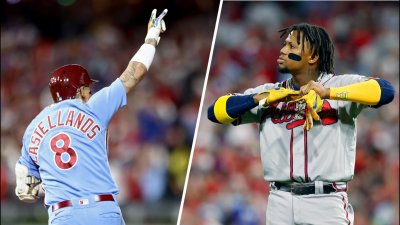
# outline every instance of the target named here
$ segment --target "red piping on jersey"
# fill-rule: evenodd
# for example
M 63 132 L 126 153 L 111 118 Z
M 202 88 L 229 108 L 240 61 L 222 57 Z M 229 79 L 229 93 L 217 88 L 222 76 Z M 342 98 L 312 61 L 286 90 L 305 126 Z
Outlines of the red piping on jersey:
M 307 131 L 308 130 L 304 129 L 304 167 L 305 181 L 308 182 L 309 182 L 308 171 L 308 157 L 307 140 Z
M 339 188 L 336 183 L 337 182 L 332 182 L 334 189 L 338 192 L 344 191 L 345 193 L 348 189 L 347 184 L 346 182 L 345 186 L 346 184 L 345 188 Z
M 352 224 L 351 223 L 350 219 L 348 217 L 347 205 L 344 199 L 344 195 L 341 194 L 342 198 L 342 201 L 344 205 L 344 209 L 346 214 L 346 218 L 348 221 L 348 225 Z
M 295 180 L 293 176 L 293 137 L 294 139 L 293 135 L 294 137 L 293 129 L 291 129 L 290 147 L 290 177 L 292 181 L 296 181 Z
M 284 82 L 283 80 L 282 86 L 283 88 L 287 88 L 286 84 L 287 82 L 287 80 L 285 80 Z

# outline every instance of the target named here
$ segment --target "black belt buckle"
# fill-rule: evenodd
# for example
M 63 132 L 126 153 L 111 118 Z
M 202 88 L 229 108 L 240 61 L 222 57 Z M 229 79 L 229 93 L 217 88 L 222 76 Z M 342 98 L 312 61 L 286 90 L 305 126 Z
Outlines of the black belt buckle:
M 309 183 L 311 184 L 292 184 L 291 187 L 291 192 L 296 195 L 302 195 L 315 194 L 315 187 L 313 183 Z

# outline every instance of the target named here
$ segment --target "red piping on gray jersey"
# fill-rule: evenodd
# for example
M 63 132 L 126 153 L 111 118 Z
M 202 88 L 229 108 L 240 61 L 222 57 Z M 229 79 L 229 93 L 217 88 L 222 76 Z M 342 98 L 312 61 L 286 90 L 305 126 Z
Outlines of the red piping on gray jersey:
M 346 185 L 345 188 L 339 188 L 336 183 L 337 182 L 332 182 L 334 189 L 338 192 L 343 191 L 347 191 L 348 189 L 347 183 L 344 185 Z
M 348 225 L 351 225 L 351 222 L 349 218 L 348 217 L 347 205 L 345 201 L 344 196 L 345 195 L 341 194 L 342 198 L 342 201 L 344 205 L 344 209 L 346 214 L 346 218 L 348 221 Z
M 307 144 L 308 146 L 307 137 L 307 131 L 304 127 L 304 167 L 305 181 L 308 182 L 309 182 L 308 171 L 308 151 Z
M 295 180 L 293 176 L 293 137 L 294 139 L 293 135 L 294 137 L 293 127 L 291 130 L 290 146 L 290 177 L 292 181 L 296 181 Z
M 281 83 L 281 87 L 286 88 L 287 88 L 286 83 L 287 85 L 287 80 L 286 80 Z

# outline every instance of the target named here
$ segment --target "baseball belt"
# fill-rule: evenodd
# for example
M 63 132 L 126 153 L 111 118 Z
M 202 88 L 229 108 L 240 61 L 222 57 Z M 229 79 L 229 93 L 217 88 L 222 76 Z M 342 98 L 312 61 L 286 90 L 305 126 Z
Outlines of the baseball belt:
M 52 209 L 52 213 L 53 212 L 59 209 L 72 206 L 72 201 L 70 200 L 65 200 L 51 205 Z M 95 202 L 110 201 L 115 201 L 113 195 L 109 194 L 104 194 L 100 195 L 95 195 L 94 198 Z M 46 208 L 51 207 L 46 205 Z
M 320 183 L 319 187 L 317 183 L 292 183 L 278 182 L 274 182 L 274 185 L 278 191 L 279 190 L 289 192 L 290 192 L 296 195 L 300 195 L 319 194 L 328 194 L 333 192 L 337 192 L 337 189 L 334 188 L 333 183 L 320 182 Z

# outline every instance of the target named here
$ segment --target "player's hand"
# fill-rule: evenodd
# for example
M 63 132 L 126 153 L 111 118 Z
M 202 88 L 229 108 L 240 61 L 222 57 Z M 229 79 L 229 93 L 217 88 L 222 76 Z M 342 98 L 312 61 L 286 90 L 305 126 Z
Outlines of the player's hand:
M 304 95 L 309 93 L 310 90 L 314 90 L 321 98 L 322 99 L 329 99 L 330 95 L 330 89 L 325 87 L 321 84 L 312 80 L 307 83 L 307 84 L 302 86 L 300 89 L 300 95 Z
M 322 107 L 322 100 L 320 96 L 313 90 L 309 90 L 307 94 L 302 96 L 301 98 L 295 100 L 294 102 L 298 101 L 302 101 L 306 104 L 305 113 L 305 120 L 306 120 L 303 127 L 308 131 L 313 127 L 313 120 L 320 120 L 320 118 L 318 114 L 317 113 L 321 111 Z
M 145 38 L 145 42 L 149 40 L 149 39 L 153 39 L 156 40 L 157 45 L 158 44 L 160 39 L 160 34 L 166 31 L 166 27 L 165 23 L 163 19 L 167 13 L 169 11 L 166 9 L 164 9 L 162 13 L 156 18 L 157 9 L 153 9 L 150 19 L 148 23 L 148 30 L 147 34 Z
M 42 181 L 34 176 L 30 176 L 29 173 L 28 168 L 24 165 L 17 163 L 16 164 L 15 168 L 16 182 L 15 193 L 21 201 L 23 201 L 27 203 L 31 203 L 36 202 L 39 198 L 39 191 L 41 182 Z
M 41 182 L 37 178 L 32 176 L 29 176 L 25 179 L 29 180 L 27 179 L 31 180 L 24 185 L 19 185 L 15 190 L 16 194 L 20 200 L 26 203 L 33 203 L 37 201 L 41 196 L 39 196 L 39 194 L 41 186 Z
M 299 98 L 299 91 L 291 90 L 293 89 L 279 88 L 281 89 L 277 89 L 267 90 L 259 93 L 254 97 L 260 106 L 267 106 L 274 103 L 279 101 L 283 101 L 285 102 L 294 100 L 298 98 Z

